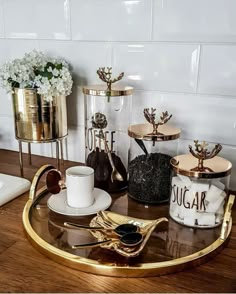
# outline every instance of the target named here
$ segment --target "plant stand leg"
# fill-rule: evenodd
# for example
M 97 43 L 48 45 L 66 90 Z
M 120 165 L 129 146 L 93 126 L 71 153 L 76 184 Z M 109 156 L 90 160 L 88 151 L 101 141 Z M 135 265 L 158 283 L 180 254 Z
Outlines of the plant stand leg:
M 61 165 L 64 166 L 64 160 L 63 147 L 63 140 L 60 140 L 60 144 L 61 158 Z
M 19 157 L 20 169 L 20 173 L 21 177 L 24 177 L 23 168 L 23 163 L 22 148 L 22 143 L 19 139 L 18 141 L 19 145 Z
M 31 150 L 31 144 L 29 141 L 28 146 L 28 159 L 29 165 L 32 165 Z
M 59 142 L 57 139 L 56 144 L 56 155 L 57 165 L 57 169 L 60 170 L 60 165 L 59 150 Z

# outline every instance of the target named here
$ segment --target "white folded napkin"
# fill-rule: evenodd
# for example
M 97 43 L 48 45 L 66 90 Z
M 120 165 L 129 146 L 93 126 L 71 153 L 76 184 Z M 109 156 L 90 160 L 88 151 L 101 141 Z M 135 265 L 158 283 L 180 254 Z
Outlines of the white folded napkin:
M 1 206 L 24 193 L 30 189 L 30 185 L 31 185 L 30 181 L 27 180 L 23 178 L 8 175 L 0 173 L 0 206 Z

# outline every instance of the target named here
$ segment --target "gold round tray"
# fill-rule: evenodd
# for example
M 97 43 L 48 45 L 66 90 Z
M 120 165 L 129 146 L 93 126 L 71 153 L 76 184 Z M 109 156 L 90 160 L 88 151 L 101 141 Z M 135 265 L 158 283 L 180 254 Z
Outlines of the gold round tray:
M 89 225 L 94 216 L 67 216 L 58 214 L 48 209 L 47 201 L 51 195 L 45 187 L 37 190 L 37 185 L 42 174 L 53 167 L 48 165 L 41 168 L 36 174 L 31 187 L 29 199 L 24 207 L 23 216 L 23 225 L 27 236 L 29 240 L 39 251 L 55 261 L 69 267 L 79 270 L 95 274 L 111 276 L 128 277 L 140 277 L 161 275 L 180 271 L 200 264 L 208 260 L 218 253 L 227 243 L 232 226 L 231 209 L 234 200 L 234 196 L 230 196 L 228 202 L 222 226 L 217 228 L 207 229 L 194 229 L 186 227 L 176 223 L 170 217 L 168 223 L 164 222 L 157 226 L 147 243 L 141 254 L 133 258 L 128 258 L 120 255 L 116 252 L 101 247 L 72 249 L 72 245 L 97 241 L 88 231 L 68 228 L 64 226 L 64 222 L 71 222 L 85 225 Z M 120 194 L 112 195 L 113 200 L 110 211 L 124 215 L 128 215 L 130 219 L 154 219 L 168 216 L 168 205 L 152 206 L 146 206 L 135 201 L 125 193 Z

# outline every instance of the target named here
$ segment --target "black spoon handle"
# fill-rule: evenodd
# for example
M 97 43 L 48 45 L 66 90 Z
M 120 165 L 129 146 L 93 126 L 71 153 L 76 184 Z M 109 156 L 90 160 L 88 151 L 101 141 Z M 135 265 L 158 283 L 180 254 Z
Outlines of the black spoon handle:
M 144 151 L 145 155 L 148 155 L 148 152 L 145 146 L 145 145 L 142 140 L 138 139 L 135 138 L 135 140 L 142 150 Z

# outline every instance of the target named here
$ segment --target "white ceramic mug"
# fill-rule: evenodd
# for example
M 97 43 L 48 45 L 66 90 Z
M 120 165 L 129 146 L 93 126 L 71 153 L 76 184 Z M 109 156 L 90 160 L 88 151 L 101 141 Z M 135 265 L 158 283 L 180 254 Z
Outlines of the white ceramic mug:
M 77 208 L 82 208 L 87 207 L 93 204 L 94 200 L 94 169 L 91 168 L 86 166 L 73 166 L 75 167 L 68 168 L 66 171 L 66 175 L 67 197 L 67 202 L 69 206 Z

